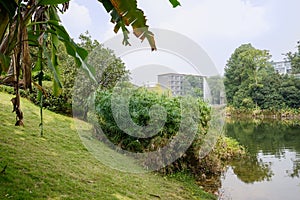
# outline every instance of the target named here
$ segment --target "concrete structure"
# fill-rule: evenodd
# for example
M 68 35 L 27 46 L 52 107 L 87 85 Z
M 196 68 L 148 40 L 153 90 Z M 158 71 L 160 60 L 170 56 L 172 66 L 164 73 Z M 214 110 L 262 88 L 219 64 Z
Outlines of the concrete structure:
M 168 73 L 166 74 L 164 74 L 158 75 L 158 83 L 166 88 L 169 88 L 174 96 L 183 95 L 184 95 L 183 84 L 184 78 L 184 74 Z
M 288 61 L 281 61 L 279 62 L 273 62 L 271 63 L 275 70 L 277 72 L 282 75 L 287 74 L 291 74 L 292 70 L 291 63 Z
M 200 89 L 203 93 L 203 98 L 205 99 L 207 91 L 207 85 L 206 80 L 204 76 L 194 75 L 183 74 L 173 73 L 165 73 L 167 74 L 162 74 L 158 75 L 158 83 L 165 88 L 169 88 L 171 91 L 173 96 L 181 96 L 189 94 L 191 88 L 195 88 L 194 84 L 198 86 L 195 86 Z

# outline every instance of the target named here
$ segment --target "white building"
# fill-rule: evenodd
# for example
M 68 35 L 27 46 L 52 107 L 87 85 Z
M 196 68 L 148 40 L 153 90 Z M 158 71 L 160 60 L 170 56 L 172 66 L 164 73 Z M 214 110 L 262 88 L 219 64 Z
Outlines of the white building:
M 206 99 L 208 90 L 208 85 L 206 81 L 206 77 L 198 75 L 179 74 L 177 73 L 165 73 L 167 74 L 162 74 L 158 75 L 158 83 L 166 88 L 169 88 L 174 96 L 182 96 L 188 94 L 191 87 L 190 85 L 194 84 L 195 86 L 195 81 L 197 86 L 203 93 L 203 98 Z M 192 77 L 193 81 L 193 83 L 189 83 L 189 77 Z
M 290 62 L 288 61 L 281 61 L 279 62 L 271 62 L 272 65 L 277 73 L 284 75 L 285 74 L 291 74 L 292 70 L 292 67 Z
M 183 86 L 184 74 L 170 73 L 165 73 L 167 74 L 162 74 L 158 75 L 158 83 L 163 86 L 170 89 L 172 93 L 172 95 L 184 95 L 184 90 Z

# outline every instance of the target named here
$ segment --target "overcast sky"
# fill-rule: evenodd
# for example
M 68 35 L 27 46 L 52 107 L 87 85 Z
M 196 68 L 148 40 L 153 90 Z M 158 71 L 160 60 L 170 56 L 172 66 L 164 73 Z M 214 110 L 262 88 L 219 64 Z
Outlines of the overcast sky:
M 299 10 L 300 6 L 300 0 L 181 0 L 181 6 L 174 9 L 171 5 L 168 0 L 139 0 L 138 5 L 145 13 L 148 19 L 148 26 L 155 28 L 161 28 L 171 30 L 185 35 L 193 40 L 205 50 L 215 64 L 220 73 L 222 73 L 227 60 L 236 48 L 245 43 L 250 43 L 256 48 L 269 50 L 272 56 L 272 60 L 279 61 L 285 57 L 281 55 L 290 51 L 295 51 L 297 42 L 300 38 L 300 25 L 299 27 L 300 14 Z M 113 24 L 110 23 L 110 16 L 106 12 L 100 3 L 96 0 L 71 0 L 69 11 L 62 16 L 63 23 L 73 38 L 78 38 L 78 35 L 88 30 L 94 39 L 103 42 L 114 36 L 113 29 Z

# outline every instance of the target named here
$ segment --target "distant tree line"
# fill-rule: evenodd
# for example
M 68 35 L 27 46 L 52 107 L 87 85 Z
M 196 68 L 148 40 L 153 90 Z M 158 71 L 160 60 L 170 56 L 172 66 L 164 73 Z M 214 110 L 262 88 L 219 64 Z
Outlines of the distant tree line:
M 224 82 L 227 100 L 228 104 L 236 108 L 276 110 L 288 108 L 296 109 L 300 108 L 300 79 L 293 75 L 281 75 L 276 72 L 270 62 L 271 56 L 267 50 L 260 50 L 255 48 L 250 44 L 243 44 L 235 50 L 229 59 L 226 65 L 224 77 Z M 286 54 L 287 58 L 292 64 L 292 72 L 295 73 L 299 72 L 300 60 L 299 52 L 300 48 L 298 45 L 298 52 L 292 54 L 291 52 Z

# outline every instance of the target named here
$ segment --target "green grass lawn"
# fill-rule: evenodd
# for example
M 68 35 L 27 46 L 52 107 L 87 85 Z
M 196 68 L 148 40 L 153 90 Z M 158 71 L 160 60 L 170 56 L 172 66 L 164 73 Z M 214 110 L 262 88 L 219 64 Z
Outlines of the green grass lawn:
M 0 93 L 0 171 L 7 165 L 5 173 L 0 174 L 0 199 L 125 199 L 214 199 L 214 197 L 202 191 L 194 182 L 193 178 L 180 178 L 182 181 L 177 178 L 166 177 L 153 173 L 141 173 L 137 174 L 121 172 L 110 168 L 104 165 L 93 156 L 84 146 L 75 128 L 73 119 L 44 110 L 44 136 L 40 137 L 39 124 L 39 108 L 35 106 L 26 99 L 22 99 L 21 104 L 24 115 L 24 127 L 15 127 L 15 115 L 12 111 L 12 105 L 10 101 L 12 96 L 4 93 Z

